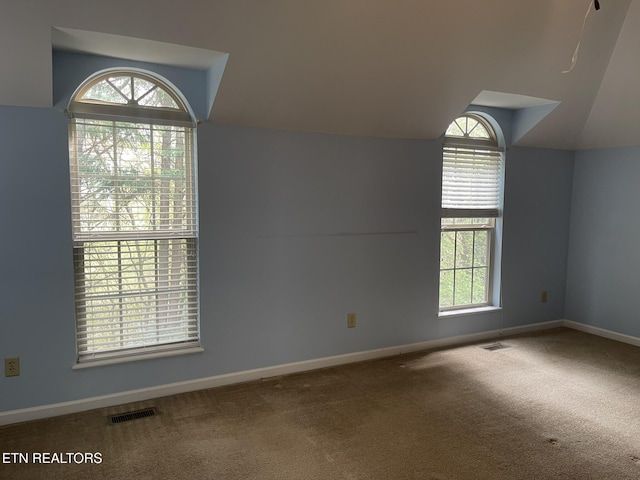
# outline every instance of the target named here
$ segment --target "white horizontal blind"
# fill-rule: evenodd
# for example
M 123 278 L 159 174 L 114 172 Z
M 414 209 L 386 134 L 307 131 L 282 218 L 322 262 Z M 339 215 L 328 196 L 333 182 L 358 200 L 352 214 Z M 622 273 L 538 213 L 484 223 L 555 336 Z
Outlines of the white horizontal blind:
M 198 342 L 197 216 L 196 211 L 194 165 L 192 147 L 192 128 L 186 127 L 75 118 L 70 121 L 70 146 L 73 232 L 76 287 L 77 346 L 79 361 L 123 354 L 141 353 L 150 349 L 190 346 Z
M 445 144 L 443 148 L 442 201 L 442 217 L 499 217 L 502 195 L 502 152 L 498 147 L 470 146 L 460 146 Z
M 71 166 L 73 231 L 75 240 L 88 240 L 108 234 L 110 238 L 156 238 L 160 236 L 176 237 L 194 237 L 197 230 L 193 189 L 193 179 L 191 155 L 191 128 L 83 119 L 73 119 L 75 160 Z
M 76 311 L 78 319 L 77 341 L 79 354 L 83 357 L 116 350 L 154 347 L 165 344 L 198 342 L 197 319 L 197 264 L 195 239 L 161 239 L 121 241 L 86 242 L 83 248 L 75 249 L 76 285 Z

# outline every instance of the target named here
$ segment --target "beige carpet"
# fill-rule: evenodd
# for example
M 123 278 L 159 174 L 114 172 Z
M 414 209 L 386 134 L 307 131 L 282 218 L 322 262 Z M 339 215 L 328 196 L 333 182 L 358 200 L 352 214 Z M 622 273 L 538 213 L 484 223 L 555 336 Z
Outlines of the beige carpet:
M 489 352 L 476 345 L 408 355 L 234 386 L 188 393 L 141 403 L 0 428 L 0 452 L 60 452 L 100 452 L 101 464 L 0 464 L 0 479 L 36 479 L 440 479 L 640 479 L 640 349 L 567 329 L 557 329 L 540 334 L 501 339 L 504 349 Z M 108 426 L 105 416 L 150 406 L 157 407 L 159 415 Z

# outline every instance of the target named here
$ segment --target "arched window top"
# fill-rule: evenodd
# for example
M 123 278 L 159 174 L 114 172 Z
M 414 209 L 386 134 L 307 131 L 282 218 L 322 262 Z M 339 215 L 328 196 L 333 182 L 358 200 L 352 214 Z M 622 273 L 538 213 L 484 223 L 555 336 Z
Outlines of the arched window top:
M 185 107 L 179 105 L 180 100 L 176 98 L 175 94 L 165 87 L 156 79 L 144 74 L 136 72 L 115 72 L 102 75 L 89 81 L 78 94 L 75 100 L 84 103 L 133 105 L 147 107 L 159 107 L 186 111 Z
M 456 143 L 461 141 L 467 143 L 484 144 L 488 146 L 498 146 L 498 142 L 496 134 L 494 130 L 486 119 L 478 115 L 472 114 L 465 114 L 456 118 L 449 126 L 446 131 L 445 135 L 447 143 L 451 141 Z
M 164 80 L 153 74 L 138 70 L 110 70 L 99 72 L 82 83 L 73 95 L 69 104 L 68 111 L 72 116 L 78 116 L 94 118 L 106 118 L 114 120 L 131 119 L 153 123 L 194 126 L 195 122 L 189 108 L 179 92 L 168 81 Z

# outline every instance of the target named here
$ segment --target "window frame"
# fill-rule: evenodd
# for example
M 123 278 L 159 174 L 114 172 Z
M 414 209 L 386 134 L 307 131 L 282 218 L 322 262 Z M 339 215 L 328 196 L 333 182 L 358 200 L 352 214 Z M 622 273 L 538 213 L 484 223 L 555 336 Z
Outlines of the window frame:
M 502 135 L 498 127 L 482 115 L 472 112 L 466 112 L 455 119 L 448 127 L 443 142 L 443 188 L 441 196 L 443 205 L 441 211 L 439 276 L 438 307 L 440 314 L 444 315 L 476 311 L 499 306 L 499 296 L 496 291 L 499 287 L 500 280 L 496 274 L 500 269 L 501 254 L 497 251 L 499 242 L 497 237 L 501 232 L 504 185 L 504 171 L 505 159 Z M 451 152 L 458 148 L 475 150 L 484 154 L 499 156 L 497 173 L 495 177 L 497 187 L 496 198 L 488 208 L 476 208 L 467 204 L 452 207 L 450 197 L 445 208 L 445 197 L 444 176 L 447 155 L 454 156 Z M 475 243 L 470 267 L 455 268 L 456 253 L 454 249 L 453 268 L 443 268 L 443 254 L 444 234 L 448 232 L 456 232 L 455 241 L 458 233 L 466 231 L 477 232 L 487 231 L 487 255 L 485 279 L 485 301 L 473 303 L 473 272 L 471 287 L 471 303 L 455 303 L 456 291 L 455 277 L 458 270 L 475 269 Z M 460 128 L 462 135 L 448 135 L 460 119 L 472 119 L 484 128 L 488 135 L 478 138 L 471 138 Z M 443 304 L 443 274 L 447 271 L 452 271 L 454 278 L 451 289 L 451 304 Z M 481 224 L 473 224 L 474 220 L 483 218 L 490 220 Z M 459 220 L 470 220 L 470 223 L 455 223 Z
M 439 272 L 441 277 L 443 271 L 450 271 L 454 272 L 454 280 L 452 294 L 453 305 L 447 306 L 441 306 L 441 280 L 439 284 L 439 308 L 440 312 L 445 312 L 475 308 L 492 306 L 493 290 L 494 279 L 493 278 L 493 272 L 496 228 L 496 219 L 491 217 L 490 222 L 485 222 L 482 224 L 455 224 L 449 225 L 443 224 L 444 218 L 441 221 L 441 238 L 440 242 L 441 254 Z M 470 267 L 455 268 L 456 254 L 454 250 L 454 268 L 442 268 L 442 235 L 449 232 L 479 232 L 487 232 L 486 261 L 484 266 L 475 266 L 475 243 L 473 247 L 473 255 Z M 486 268 L 484 290 L 485 301 L 476 303 L 458 304 L 455 303 L 455 272 L 458 270 L 466 270 L 471 269 L 473 279 L 473 270 L 479 268 Z M 455 217 L 454 219 L 474 219 L 474 217 Z M 472 279 L 471 292 L 473 298 L 473 281 Z
M 199 351 L 203 350 L 200 345 L 199 240 L 196 121 L 192 110 L 180 91 L 172 83 L 155 73 L 133 68 L 116 68 L 98 71 L 83 82 L 72 95 L 66 112 L 69 118 L 69 147 L 70 163 L 74 261 L 74 281 L 76 292 L 76 367 L 82 367 Z M 111 124 L 113 129 L 112 143 L 115 150 L 118 128 L 129 124 L 134 129 L 149 129 L 149 141 L 153 143 L 158 129 L 164 129 L 176 138 L 183 138 L 183 172 L 180 181 L 184 190 L 184 199 L 173 205 L 180 207 L 179 214 L 185 213 L 186 229 L 156 231 L 156 227 L 144 226 L 139 232 L 135 225 L 122 232 L 114 228 L 96 232 L 82 232 L 80 216 L 80 187 L 73 184 L 81 179 L 76 137 L 78 133 L 77 123 L 81 121 Z M 87 271 L 84 265 L 85 246 L 114 241 L 119 251 L 125 242 L 152 242 L 151 259 L 155 273 L 143 273 L 145 280 L 151 278 L 152 289 L 137 294 L 141 297 L 155 297 L 156 306 L 161 296 L 172 295 L 161 284 L 168 281 L 173 272 L 158 273 L 163 261 L 168 262 L 179 254 L 180 281 L 184 286 L 181 291 L 184 305 L 173 304 L 179 311 L 176 330 L 186 332 L 176 334 L 176 338 L 185 335 L 180 340 L 171 340 L 171 327 L 155 338 L 168 337 L 169 340 L 150 342 L 148 333 L 139 334 L 142 344 L 102 350 L 88 349 L 84 346 L 88 321 L 85 312 L 87 305 L 87 289 L 84 284 Z M 83 99 L 83 95 L 93 86 L 106 79 L 119 76 L 131 76 L 131 97 L 135 96 L 133 78 L 141 78 L 162 90 L 175 102 L 177 108 L 140 106 L 131 101 L 123 105 Z M 148 322 L 155 322 L 156 327 L 174 323 L 170 316 L 151 318 L 152 308 L 147 307 Z M 156 191 L 157 187 L 151 187 L 152 204 L 171 194 Z M 134 165 L 140 165 L 143 160 L 137 161 L 142 147 L 140 143 L 133 142 Z M 119 252 L 115 277 L 121 284 L 124 271 Z M 117 316 L 121 328 L 131 325 L 121 307 Z M 144 174 L 138 177 L 152 185 L 158 180 L 152 166 L 151 176 Z M 167 257 L 160 257 L 158 242 L 167 243 Z M 150 163 L 159 162 L 160 152 L 155 158 L 152 145 Z M 106 287 L 105 297 L 113 294 L 113 287 Z M 121 178 L 120 173 L 113 173 L 114 179 Z M 148 327 L 138 327 L 144 332 Z M 175 247 L 182 242 L 183 247 Z

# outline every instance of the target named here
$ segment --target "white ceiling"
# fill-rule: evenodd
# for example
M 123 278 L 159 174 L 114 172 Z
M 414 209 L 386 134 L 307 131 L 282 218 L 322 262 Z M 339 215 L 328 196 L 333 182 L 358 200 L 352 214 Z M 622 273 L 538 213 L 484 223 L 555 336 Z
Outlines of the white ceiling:
M 600 0 L 601 8 L 588 16 L 575 69 L 565 75 L 581 33 L 585 13 L 592 0 L 208 0 L 135 0 L 22 0 L 0 0 L 0 104 L 42 107 L 51 106 L 52 79 L 51 64 L 52 33 L 80 30 L 141 39 L 146 51 L 129 52 L 129 56 L 150 55 L 153 61 L 181 62 L 166 57 L 181 51 L 161 45 L 167 43 L 190 47 L 190 52 L 229 53 L 228 61 L 210 117 L 212 121 L 281 129 L 368 136 L 438 139 L 452 119 L 477 98 L 486 105 L 499 100 L 502 107 L 518 108 L 560 102 L 543 120 L 516 141 L 518 145 L 572 149 L 640 145 L 640 63 L 636 55 L 640 39 L 640 0 Z M 67 44 L 57 36 L 58 47 L 94 50 L 100 45 L 78 47 L 78 41 Z M 185 60 L 185 65 L 205 69 L 210 64 L 199 57 Z M 115 49 L 100 53 L 116 55 Z

